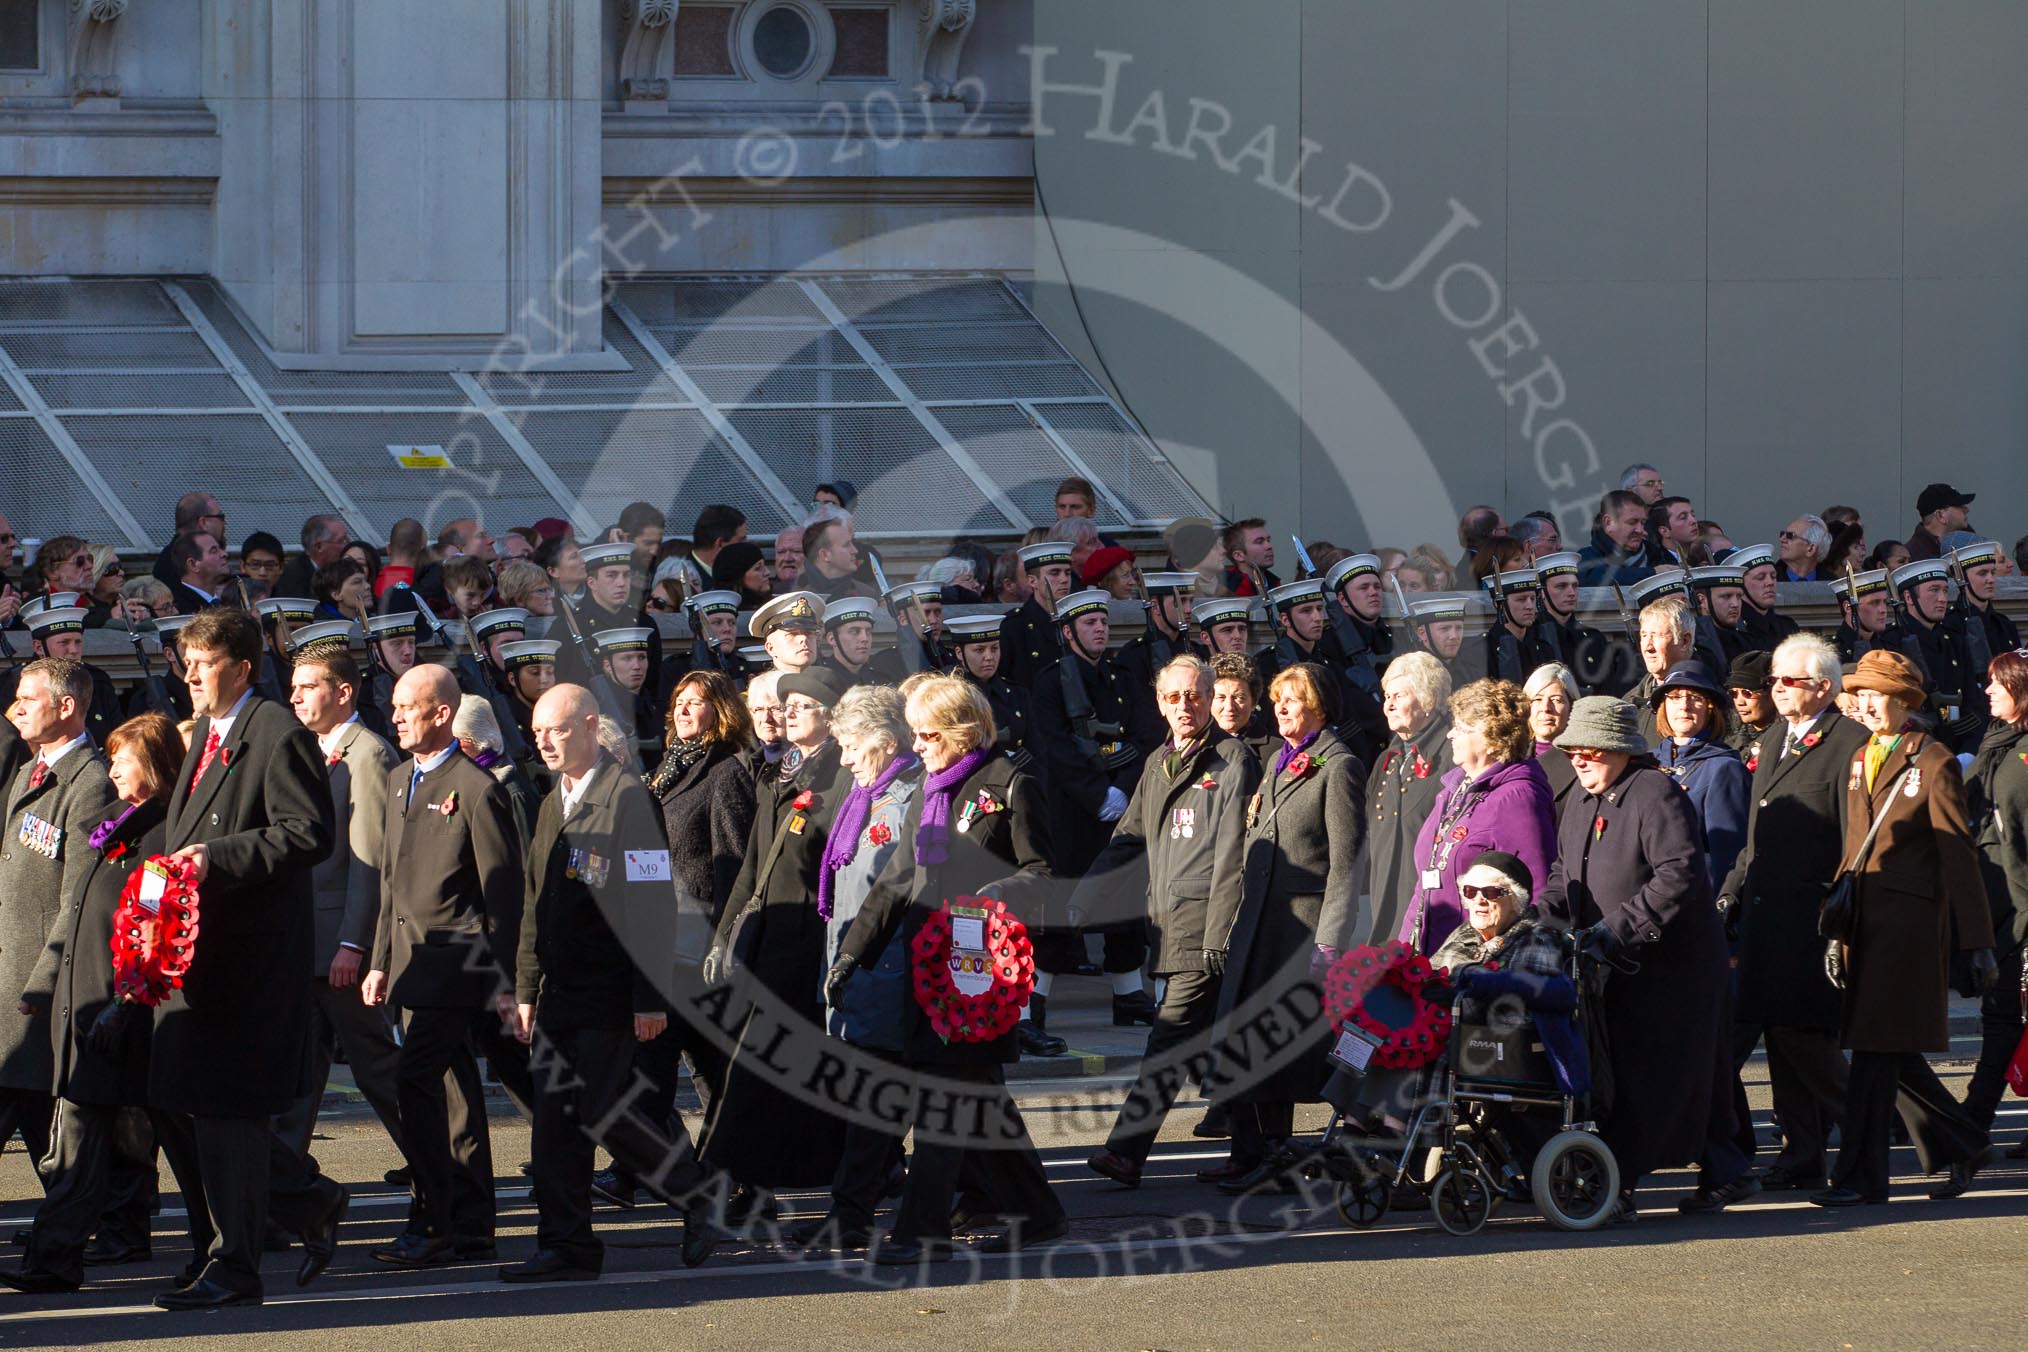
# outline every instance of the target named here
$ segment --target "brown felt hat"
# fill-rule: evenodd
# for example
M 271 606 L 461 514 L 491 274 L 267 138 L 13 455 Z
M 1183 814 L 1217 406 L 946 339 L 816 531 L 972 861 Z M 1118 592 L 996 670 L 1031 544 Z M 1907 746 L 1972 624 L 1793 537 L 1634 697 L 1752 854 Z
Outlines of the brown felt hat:
M 1869 690 L 1892 696 L 1912 708 L 1922 706 L 1926 696 L 1921 675 L 1911 660 L 1900 653 L 1882 650 L 1874 650 L 1861 655 L 1855 673 L 1843 679 L 1843 688 L 1848 691 Z

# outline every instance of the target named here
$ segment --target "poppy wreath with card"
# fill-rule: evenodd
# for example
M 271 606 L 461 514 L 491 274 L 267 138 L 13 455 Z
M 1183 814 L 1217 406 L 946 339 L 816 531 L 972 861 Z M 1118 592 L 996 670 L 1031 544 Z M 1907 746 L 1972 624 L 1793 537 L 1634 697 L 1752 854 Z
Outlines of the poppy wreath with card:
M 1449 1006 L 1430 998 L 1424 990 L 1437 976 L 1428 959 L 1399 939 L 1379 946 L 1366 945 L 1347 951 L 1327 970 L 1324 981 L 1325 1012 L 1336 1032 L 1353 1025 L 1379 1043 L 1373 1054 L 1374 1064 L 1391 1068 L 1412 1068 L 1430 1064 L 1445 1050 L 1452 1026 Z M 1406 996 L 1414 1014 L 1408 1024 L 1396 1026 L 1382 1021 L 1367 1008 L 1368 996 L 1383 984 L 1395 987 Z
M 1034 988 L 1035 969 L 1033 947 L 1025 926 L 997 899 L 959 895 L 931 915 L 911 940 L 913 988 L 916 1001 L 943 1042 L 988 1043 L 1013 1031 Z M 953 937 L 957 920 L 978 920 L 985 945 L 981 951 L 954 952 Z
M 194 865 L 190 861 L 159 855 L 151 857 L 128 877 L 115 911 L 110 941 L 116 994 L 150 1007 L 161 1004 L 181 983 L 191 964 L 199 928 L 199 902 Z

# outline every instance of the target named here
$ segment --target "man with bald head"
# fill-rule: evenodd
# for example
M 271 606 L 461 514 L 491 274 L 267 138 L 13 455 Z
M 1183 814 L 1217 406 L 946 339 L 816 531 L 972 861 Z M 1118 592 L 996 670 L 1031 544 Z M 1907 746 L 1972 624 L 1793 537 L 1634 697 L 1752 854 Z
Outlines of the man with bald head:
M 541 1043 L 530 1063 L 539 1067 L 532 1140 L 534 1195 L 539 1214 L 536 1254 L 500 1274 L 508 1282 L 587 1280 L 600 1274 L 604 1247 L 591 1228 L 594 1148 L 602 1143 L 620 1166 L 659 1199 L 687 1208 L 683 1260 L 693 1266 L 711 1253 L 710 1229 L 700 1218 L 693 1224 L 688 1210 L 705 1176 L 679 1115 L 645 1121 L 628 1092 L 636 1044 L 650 1042 L 667 1028 L 669 999 L 655 981 L 673 972 L 677 911 L 706 916 L 709 902 L 676 891 L 659 805 L 637 777 L 600 747 L 598 704 L 586 687 L 565 683 L 541 696 L 530 720 L 536 748 L 555 783 L 541 806 L 529 854 L 516 982 L 518 1033 Z M 634 958 L 662 954 L 660 972 L 646 972 Z
M 419 1267 L 493 1256 L 495 1217 L 490 1150 L 483 1093 L 472 1045 L 473 1018 L 484 1010 L 511 1020 L 514 1006 L 505 975 L 519 927 L 522 858 L 510 799 L 499 781 L 464 755 L 451 726 L 462 694 L 448 668 L 426 663 L 404 673 L 394 687 L 390 716 L 404 759 L 390 774 L 381 852 L 381 908 L 374 953 L 361 993 L 367 1004 L 393 1004 L 400 1012 L 405 1033 L 396 1070 L 396 1093 L 413 1197 L 407 1229 L 394 1243 L 373 1253 L 380 1262 Z

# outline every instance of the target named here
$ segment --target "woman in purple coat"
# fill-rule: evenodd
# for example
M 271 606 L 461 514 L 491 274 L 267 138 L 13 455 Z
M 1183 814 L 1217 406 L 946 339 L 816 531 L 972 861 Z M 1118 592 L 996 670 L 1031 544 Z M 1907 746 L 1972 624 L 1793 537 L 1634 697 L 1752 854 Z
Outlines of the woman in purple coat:
M 1527 700 L 1519 686 L 1499 680 L 1480 680 L 1451 696 L 1452 726 L 1448 737 L 1456 767 L 1445 774 L 1435 806 L 1424 821 L 1416 842 L 1414 891 L 1397 937 L 1429 955 L 1464 921 L 1464 910 L 1457 891 L 1457 879 L 1472 859 L 1487 850 L 1505 851 L 1521 859 L 1533 876 L 1547 878 L 1556 853 L 1555 807 L 1547 776 L 1533 757 Z

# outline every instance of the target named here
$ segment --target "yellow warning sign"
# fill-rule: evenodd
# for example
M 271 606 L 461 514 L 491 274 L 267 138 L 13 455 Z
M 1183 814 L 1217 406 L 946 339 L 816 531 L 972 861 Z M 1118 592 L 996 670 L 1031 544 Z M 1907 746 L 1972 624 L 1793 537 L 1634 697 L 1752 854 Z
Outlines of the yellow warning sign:
M 400 468 L 415 470 L 448 470 L 453 468 L 451 460 L 441 445 L 388 444 L 386 449 Z

